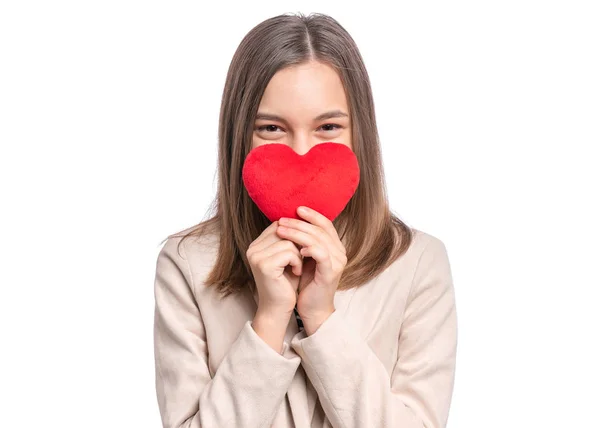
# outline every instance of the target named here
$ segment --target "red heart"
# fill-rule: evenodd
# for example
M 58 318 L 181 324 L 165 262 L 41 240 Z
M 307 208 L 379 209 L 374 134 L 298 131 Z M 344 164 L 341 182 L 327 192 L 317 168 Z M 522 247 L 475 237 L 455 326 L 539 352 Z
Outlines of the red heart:
M 243 181 L 250 197 L 271 222 L 284 217 L 301 219 L 296 211 L 299 206 L 306 206 L 319 212 L 331 221 L 338 216 L 350 200 L 358 186 L 360 174 L 357 158 L 349 147 L 341 143 L 326 142 L 315 145 L 305 155 L 299 155 L 287 145 L 276 143 L 261 145 L 251 150 L 245 158 L 242 174 Z

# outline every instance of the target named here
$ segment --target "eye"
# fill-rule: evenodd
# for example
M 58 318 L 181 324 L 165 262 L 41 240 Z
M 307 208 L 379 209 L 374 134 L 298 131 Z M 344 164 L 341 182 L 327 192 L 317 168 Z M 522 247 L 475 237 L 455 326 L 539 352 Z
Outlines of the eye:
M 336 124 L 331 123 L 329 124 L 322 125 L 322 129 L 324 127 L 336 127 L 333 129 L 325 129 L 325 131 L 333 131 L 341 128 L 341 126 Z
M 257 127 L 257 131 L 262 132 L 260 131 L 264 131 L 268 133 L 272 133 L 277 131 L 277 129 L 282 130 L 282 128 L 276 125 L 270 124 L 269 125 L 265 125 Z M 337 130 L 343 128 L 339 125 L 331 123 L 330 123 L 329 124 L 325 124 L 320 127 L 319 129 L 324 128 L 329 128 L 327 129 L 322 129 L 325 131 L 329 132 Z M 331 130 L 330 127 L 334 127 Z
M 275 125 L 271 124 L 268 125 L 265 125 L 258 127 L 257 128 L 258 131 L 266 131 L 268 127 L 269 129 L 270 130 L 266 132 L 272 132 L 270 131 L 274 129 L 272 128 L 277 128 L 281 129 L 281 128 Z

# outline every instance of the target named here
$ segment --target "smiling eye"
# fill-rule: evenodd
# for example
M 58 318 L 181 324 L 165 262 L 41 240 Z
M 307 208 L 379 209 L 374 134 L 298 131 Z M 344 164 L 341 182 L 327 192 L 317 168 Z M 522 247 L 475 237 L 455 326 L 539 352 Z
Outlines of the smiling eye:
M 329 124 L 322 125 L 322 128 L 330 126 L 335 127 L 334 129 L 327 129 L 324 131 L 333 131 L 341 128 L 341 126 L 336 124 L 331 124 L 333 123 Z
M 265 125 L 257 127 L 258 132 L 259 131 L 264 131 L 268 133 L 272 133 L 277 131 L 277 129 L 282 130 L 279 126 L 271 124 L 267 125 Z M 333 129 L 323 129 L 324 131 L 329 132 L 337 130 L 343 128 L 339 125 L 331 123 L 330 123 L 329 124 L 325 124 L 320 127 L 319 129 L 329 127 L 333 127 Z
M 266 125 L 258 127 L 257 130 L 260 131 L 267 130 L 267 128 L 273 129 L 271 128 L 277 128 L 281 129 L 281 128 L 275 125 L 269 124 L 271 125 Z M 268 131 L 266 132 L 270 132 L 272 131 Z

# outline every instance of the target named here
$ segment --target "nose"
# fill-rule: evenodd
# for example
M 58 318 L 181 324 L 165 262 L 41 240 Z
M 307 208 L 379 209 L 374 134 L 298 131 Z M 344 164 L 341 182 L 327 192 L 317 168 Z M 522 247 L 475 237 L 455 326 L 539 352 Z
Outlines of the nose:
M 293 138 L 291 142 L 291 148 L 299 155 L 303 155 L 307 153 L 312 147 L 315 143 L 309 136 L 302 133 L 303 134 L 296 134 Z

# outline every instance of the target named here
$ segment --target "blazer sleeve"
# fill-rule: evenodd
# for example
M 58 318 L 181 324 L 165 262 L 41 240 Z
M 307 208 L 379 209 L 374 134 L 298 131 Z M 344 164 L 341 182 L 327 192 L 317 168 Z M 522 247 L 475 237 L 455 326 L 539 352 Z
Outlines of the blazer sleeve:
M 270 426 L 300 363 L 300 357 L 294 354 L 289 358 L 275 351 L 257 335 L 251 325 L 251 321 L 247 321 L 211 379 L 208 364 L 208 346 L 206 332 L 199 307 L 195 298 L 191 273 L 182 243 L 181 247 L 182 257 L 176 248 L 180 238 L 169 237 L 157 257 L 154 287 L 155 306 L 154 317 L 154 338 L 155 384 L 159 410 L 164 428 L 210 428 L 215 427 L 256 428 Z M 225 327 L 228 321 L 224 318 L 222 322 Z
M 398 341 L 398 356 L 391 375 L 365 341 L 348 326 L 337 310 L 309 337 L 294 336 L 290 345 L 302 357 L 302 364 L 318 395 L 327 416 L 334 428 L 391 427 L 414 428 L 442 428 L 446 426 L 454 383 L 457 342 L 457 321 L 454 290 L 448 256 L 443 242 L 434 237 L 425 247 L 417 264 Z

